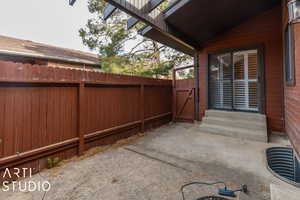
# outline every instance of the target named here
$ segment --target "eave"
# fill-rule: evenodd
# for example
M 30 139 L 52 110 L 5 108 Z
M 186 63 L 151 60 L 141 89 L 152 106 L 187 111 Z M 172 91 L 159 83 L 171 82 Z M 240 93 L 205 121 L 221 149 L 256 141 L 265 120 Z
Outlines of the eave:
M 149 26 L 143 28 L 140 33 L 144 36 L 188 54 L 192 55 L 198 50 L 204 47 L 206 42 L 212 39 L 218 35 L 225 32 L 259 14 L 280 4 L 281 0 L 242 0 L 244 1 L 236 0 L 181 0 L 176 2 L 159 15 L 154 21 L 146 14 L 137 9 L 127 9 L 119 5 L 122 10 L 144 22 Z M 133 26 L 136 21 L 130 21 L 130 27 Z M 109 2 L 114 2 L 116 6 L 116 0 L 106 0 Z
M 125 12 L 135 18 L 136 19 L 130 19 L 129 24 L 129 28 L 133 26 L 137 21 L 135 20 L 139 20 L 149 25 L 154 29 L 155 29 L 155 32 L 161 34 L 161 37 L 170 41 L 172 41 L 177 44 L 174 46 L 183 46 L 183 49 L 188 49 L 189 54 L 193 54 L 196 52 L 197 44 L 196 42 L 191 39 L 185 40 L 187 39 L 184 35 L 183 33 L 177 32 L 174 28 L 170 26 L 165 22 L 164 17 L 162 14 L 160 14 L 154 18 L 150 16 L 148 12 L 152 9 L 145 12 L 145 9 L 139 9 L 137 5 L 134 5 L 127 1 L 122 1 L 122 2 L 115 0 L 105 0 L 111 5 Z M 164 41 L 159 41 L 160 43 L 164 43 Z M 150 1 L 156 1 L 154 0 L 149 0 Z M 146 2 L 147 0 L 143 0 Z M 157 6 L 157 4 L 154 5 Z

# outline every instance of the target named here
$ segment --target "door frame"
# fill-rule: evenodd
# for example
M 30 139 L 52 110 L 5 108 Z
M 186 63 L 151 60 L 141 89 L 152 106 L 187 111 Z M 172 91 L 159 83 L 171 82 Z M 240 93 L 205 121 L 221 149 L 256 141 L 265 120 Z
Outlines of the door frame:
M 216 109 L 219 110 L 226 110 L 244 112 L 254 112 L 264 114 L 266 113 L 265 108 L 266 103 L 265 90 L 266 92 L 265 85 L 265 49 L 263 44 L 259 44 L 261 45 L 255 45 L 243 47 L 231 48 L 225 48 L 220 50 L 210 51 L 208 52 L 207 59 L 206 73 L 207 81 L 206 87 L 207 95 L 208 109 L 215 109 L 217 108 L 212 108 L 210 104 L 210 89 L 209 91 L 210 85 L 210 60 L 211 56 L 221 54 L 230 53 L 231 55 L 231 64 L 233 64 L 233 58 L 232 60 L 233 54 L 234 52 L 238 51 L 257 50 L 258 54 L 258 83 L 259 87 L 258 88 L 258 111 L 254 111 L 248 110 L 250 111 L 237 110 L 233 108 L 231 109 Z

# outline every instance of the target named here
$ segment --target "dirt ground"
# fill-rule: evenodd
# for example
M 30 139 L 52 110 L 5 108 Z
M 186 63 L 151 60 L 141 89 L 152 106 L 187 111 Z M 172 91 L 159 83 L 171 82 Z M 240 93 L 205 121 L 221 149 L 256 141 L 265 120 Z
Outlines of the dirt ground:
M 216 181 L 225 181 L 230 188 L 236 188 L 243 184 L 248 184 L 249 194 L 240 196 L 240 200 L 255 199 L 270 199 L 269 188 L 270 183 L 276 184 L 278 180 L 272 176 L 265 166 L 265 148 L 272 146 L 285 146 L 289 144 L 276 139 L 276 143 L 267 144 L 202 133 L 197 130 L 197 125 L 185 124 L 172 124 L 154 130 L 144 135 L 135 136 L 126 140 L 121 141 L 112 146 L 99 147 L 89 151 L 82 157 L 71 159 L 62 163 L 57 167 L 42 172 L 22 181 L 50 181 L 51 189 L 47 193 L 41 192 L 0 191 L 0 199 L 11 200 L 82 200 L 144 200 L 182 200 L 180 189 L 183 184 L 193 181 L 211 182 Z M 201 196 L 216 193 L 216 187 L 192 186 L 185 190 L 186 200 L 195 200 Z

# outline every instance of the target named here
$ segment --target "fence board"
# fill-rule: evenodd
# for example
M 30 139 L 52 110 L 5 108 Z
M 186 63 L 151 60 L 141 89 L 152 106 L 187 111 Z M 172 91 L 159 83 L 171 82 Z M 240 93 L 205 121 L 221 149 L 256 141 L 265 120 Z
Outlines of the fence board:
M 172 96 L 172 87 L 166 87 L 162 86 L 158 87 L 152 86 L 146 86 L 145 89 L 145 117 L 147 118 L 165 113 L 171 112 L 172 108 L 172 102 L 169 98 L 173 97 Z
M 146 129 L 164 124 L 171 120 L 172 83 L 168 80 L 160 80 L 148 78 L 101 73 L 48 67 L 0 61 L 0 140 L 0 174 L 3 167 L 24 166 L 30 166 L 38 168 L 47 166 L 45 158 L 57 156 L 62 159 L 69 158 L 97 145 L 109 144 L 117 140 L 138 133 L 145 125 Z
M 86 112 L 88 120 L 87 125 L 87 129 L 86 134 L 116 126 L 139 120 L 139 87 L 105 87 L 85 87 L 85 97 L 88 102 Z
M 176 115 L 173 116 L 175 121 L 188 122 L 193 122 L 195 118 L 195 110 L 194 106 L 195 106 L 194 100 L 195 102 L 194 92 L 195 84 L 195 80 L 191 78 L 190 79 L 186 79 L 176 80 L 176 88 L 174 88 L 174 102 L 176 102 L 174 105 L 174 110 L 175 108 Z

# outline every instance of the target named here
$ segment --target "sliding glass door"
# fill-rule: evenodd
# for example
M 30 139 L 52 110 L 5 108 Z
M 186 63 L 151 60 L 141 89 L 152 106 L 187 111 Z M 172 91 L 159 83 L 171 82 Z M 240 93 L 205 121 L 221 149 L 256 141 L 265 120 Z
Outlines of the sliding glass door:
M 241 51 L 233 53 L 233 69 L 234 73 L 233 80 L 233 86 L 234 106 L 233 104 L 234 109 L 241 110 L 258 111 L 258 86 L 257 82 L 258 78 L 258 62 L 257 50 L 250 50 L 248 51 Z
M 260 87 L 258 81 L 259 73 L 258 50 L 254 49 L 255 50 L 235 51 L 219 54 L 214 54 L 210 55 L 209 64 L 209 102 L 210 108 L 219 109 L 239 110 L 244 111 L 259 111 L 259 91 Z
M 224 54 L 216 55 L 212 55 L 211 57 L 210 68 L 210 78 L 209 87 L 210 85 L 209 91 L 214 91 L 210 93 L 210 101 L 211 105 L 215 108 L 224 109 L 232 109 L 232 105 L 233 101 L 232 96 L 232 66 L 231 55 L 230 53 L 226 53 Z

